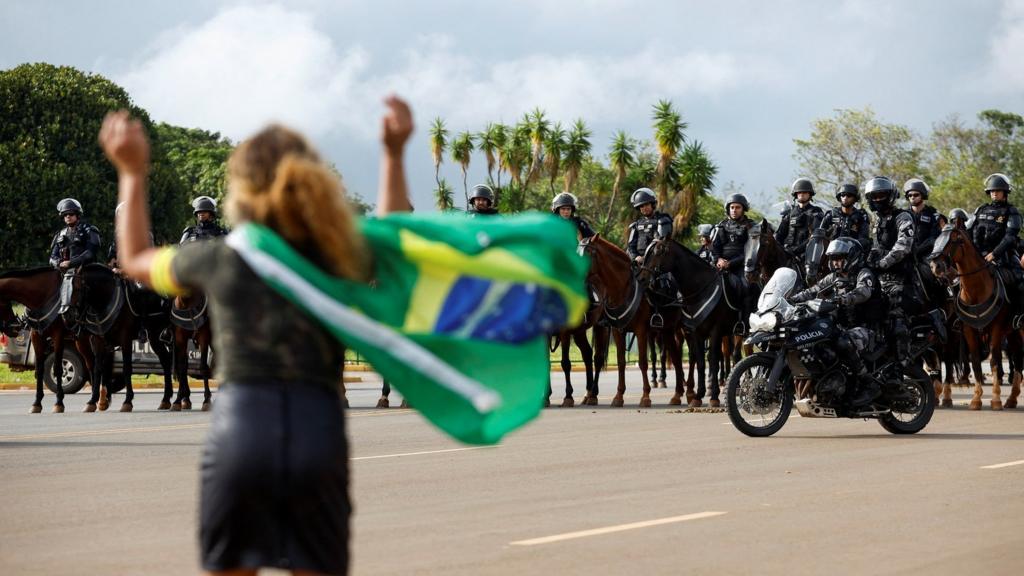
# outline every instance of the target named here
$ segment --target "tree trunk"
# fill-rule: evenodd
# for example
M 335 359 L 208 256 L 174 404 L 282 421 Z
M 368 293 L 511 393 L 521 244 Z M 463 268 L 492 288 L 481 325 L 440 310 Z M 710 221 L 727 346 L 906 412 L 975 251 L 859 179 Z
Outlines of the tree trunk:
M 615 202 L 623 174 L 620 170 L 616 175 L 613 185 L 612 195 L 611 196 L 601 232 L 601 236 L 606 236 L 608 227 L 610 223 L 611 214 L 614 210 Z

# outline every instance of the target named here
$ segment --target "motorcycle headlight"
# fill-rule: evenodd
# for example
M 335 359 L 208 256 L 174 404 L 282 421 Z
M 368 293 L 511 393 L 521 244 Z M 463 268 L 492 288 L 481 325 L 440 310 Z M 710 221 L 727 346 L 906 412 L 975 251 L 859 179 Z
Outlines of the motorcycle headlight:
M 774 329 L 778 323 L 778 315 L 773 312 L 767 312 L 763 314 L 754 313 L 750 315 L 749 324 L 751 332 L 760 331 L 769 331 Z

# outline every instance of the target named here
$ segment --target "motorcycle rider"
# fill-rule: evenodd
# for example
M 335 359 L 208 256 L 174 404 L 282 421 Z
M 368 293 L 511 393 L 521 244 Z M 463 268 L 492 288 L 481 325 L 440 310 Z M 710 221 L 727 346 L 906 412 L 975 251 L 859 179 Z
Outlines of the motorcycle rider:
M 191 203 L 196 220 L 196 224 L 185 229 L 178 244 L 185 244 L 191 242 L 205 240 L 226 235 L 227 231 L 216 222 L 217 214 L 216 200 L 208 196 L 200 196 Z
M 629 225 L 627 252 L 632 261 L 641 265 L 647 248 L 653 241 L 660 239 L 670 239 L 672 235 L 672 219 L 667 215 L 656 210 L 657 200 L 653 191 L 648 188 L 639 188 L 631 195 L 631 202 L 633 206 L 639 213 L 639 218 Z
M 576 214 L 577 208 L 577 198 L 572 194 L 567 192 L 563 192 L 556 195 L 552 202 L 551 209 L 552 213 L 564 219 L 572 221 L 576 225 L 579 239 L 593 237 L 595 233 L 591 226 L 581 217 Z
M 850 369 L 858 384 L 856 397 L 851 400 L 854 407 L 867 406 L 882 393 L 877 382 L 870 376 L 861 356 L 872 347 L 876 331 L 885 319 L 884 304 L 880 287 L 874 273 L 865 265 L 864 250 L 859 240 L 851 237 L 839 237 L 830 243 L 825 254 L 830 272 L 816 284 L 789 298 L 792 303 L 806 302 L 815 298 L 831 298 L 839 308 L 838 319 L 843 328 L 837 340 L 837 350 L 842 360 Z
M 870 249 L 870 220 L 866 210 L 855 205 L 860 201 L 859 188 L 853 184 L 842 184 L 836 192 L 835 197 L 839 204 L 824 214 L 818 229 L 825 231 L 825 237 L 828 242 L 840 237 L 854 238 L 860 242 L 865 250 Z
M 987 177 L 984 183 L 986 193 L 990 196 L 991 202 L 978 207 L 975 211 L 974 216 L 968 226 L 972 233 L 972 241 L 987 262 L 994 264 L 1001 274 L 1013 302 L 1014 317 L 1012 322 L 1014 329 L 1019 329 L 1024 319 L 1021 308 L 1024 303 L 1024 272 L 1016 254 L 1018 238 L 1022 223 L 1021 215 L 1016 208 L 1008 202 L 1008 194 L 1013 191 L 1009 177 L 1003 174 L 996 173 Z
M 66 225 L 52 239 L 49 264 L 63 274 L 62 284 L 60 290 L 60 314 L 65 316 L 68 321 L 73 324 L 77 318 L 79 312 L 71 307 L 73 299 L 74 281 L 82 266 L 97 261 L 100 250 L 101 241 L 98 229 L 83 219 L 84 213 L 81 203 L 73 198 L 65 198 L 58 203 L 57 210 Z
M 905 307 L 921 301 L 911 277 L 913 260 L 911 256 L 914 242 L 914 219 L 908 211 L 898 208 L 895 203 L 897 193 L 894 183 L 887 177 L 877 176 L 865 183 L 865 194 L 870 208 L 876 215 L 874 231 L 875 244 L 868 256 L 868 266 L 876 271 L 882 291 L 889 303 L 889 314 L 892 321 L 897 357 L 901 361 L 906 358 L 909 330 Z
M 789 206 L 782 212 L 780 224 L 775 233 L 775 239 L 796 261 L 798 271 L 803 262 L 806 245 L 811 235 L 812 231 L 818 228 L 824 215 L 821 208 L 811 203 L 811 199 L 815 194 L 813 185 L 809 179 L 799 178 L 791 185 L 791 194 L 796 203 Z
M 715 266 L 715 259 L 712 253 L 711 248 L 714 225 L 710 224 L 700 224 L 698 227 L 698 238 L 700 242 L 700 246 L 696 252 L 698 256 L 709 264 Z
M 494 208 L 495 198 L 493 190 L 487 185 L 480 184 L 475 186 L 472 193 L 469 198 L 470 204 L 467 210 L 468 215 L 472 217 L 487 215 L 494 215 L 498 214 L 498 210 Z

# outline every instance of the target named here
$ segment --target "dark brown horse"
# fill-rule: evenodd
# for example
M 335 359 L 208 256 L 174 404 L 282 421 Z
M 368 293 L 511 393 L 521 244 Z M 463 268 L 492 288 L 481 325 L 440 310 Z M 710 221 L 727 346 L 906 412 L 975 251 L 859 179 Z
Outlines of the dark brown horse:
M 972 243 L 966 230 L 961 226 L 947 225 L 936 242 L 931 257 L 931 268 L 936 277 L 948 276 L 951 267 L 960 281 L 960 289 L 955 308 L 963 324 L 963 334 L 969 350 L 971 363 L 975 376 L 974 395 L 968 407 L 972 410 L 981 410 L 984 378 L 981 365 L 983 344 L 987 344 L 991 351 L 990 363 L 993 379 L 990 404 L 993 411 L 1005 408 L 1000 398 L 1003 379 L 1002 359 L 1004 339 L 1008 342 L 1008 348 L 1014 368 L 1011 393 L 1005 405 L 1006 408 L 1015 408 L 1020 391 L 1021 370 L 1023 355 L 1020 331 L 1012 329 L 1006 288 L 995 267 L 985 261 Z M 944 404 L 951 403 L 949 384 L 944 387 Z
M 31 341 L 36 354 L 35 372 L 36 382 L 36 395 L 31 409 L 31 413 L 38 413 L 42 410 L 44 367 L 48 349 L 48 341 L 52 341 L 54 350 L 53 377 L 57 384 L 56 400 L 53 413 L 64 413 L 64 393 L 61 385 L 63 374 L 63 351 L 69 332 L 63 320 L 57 312 L 59 305 L 59 291 L 62 280 L 62 275 L 52 268 L 45 267 L 32 269 L 11 271 L 0 274 L 0 326 L 9 337 L 15 335 L 20 324 L 13 311 L 12 303 L 17 302 L 27 307 L 26 322 L 31 331 Z M 75 341 L 90 374 L 93 370 L 92 357 L 88 345 L 84 346 Z
M 592 259 L 587 281 L 592 286 L 598 301 L 605 307 L 602 322 L 611 325 L 616 344 L 619 381 L 616 395 L 612 398 L 611 407 L 621 407 L 624 403 L 626 356 L 626 332 L 635 333 L 643 384 L 643 392 L 639 406 L 648 408 L 651 404 L 650 393 L 651 388 L 648 376 L 648 338 L 651 333 L 651 306 L 645 297 L 645 290 L 651 278 L 652 267 L 648 264 L 641 266 L 635 278 L 632 272 L 632 262 L 626 252 L 598 235 L 580 241 L 580 250 Z M 669 351 L 676 377 L 675 393 L 670 402 L 673 406 L 680 404 L 684 391 L 681 367 L 681 349 L 675 341 L 675 327 L 678 320 L 669 314 L 663 317 L 663 328 L 658 331 L 664 339 L 663 344 Z M 584 403 L 591 403 L 590 398 L 597 398 L 598 387 L 595 379 L 593 390 L 589 391 Z
M 178 384 L 178 393 L 173 403 L 169 404 L 165 398 L 158 409 L 169 409 L 176 411 L 192 409 L 188 379 L 189 343 L 193 341 L 200 354 L 200 374 L 204 384 L 204 401 L 201 410 L 208 411 L 211 405 L 209 353 L 212 348 L 212 336 L 207 309 L 206 297 L 202 294 L 193 294 L 186 296 L 178 296 L 174 301 L 171 313 L 171 321 L 174 326 L 174 369 Z

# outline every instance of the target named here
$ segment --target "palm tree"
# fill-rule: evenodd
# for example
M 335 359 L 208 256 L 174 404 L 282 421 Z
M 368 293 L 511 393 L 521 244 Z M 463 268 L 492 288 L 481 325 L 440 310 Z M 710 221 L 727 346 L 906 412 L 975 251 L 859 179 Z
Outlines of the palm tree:
M 441 182 L 439 174 L 439 168 L 443 160 L 443 155 L 444 151 L 447 146 L 448 131 L 443 120 L 439 117 L 435 117 L 429 132 L 429 138 L 431 150 L 435 167 L 435 180 L 439 188 L 441 187 Z
M 445 179 L 439 179 L 437 187 L 434 191 L 435 202 L 438 210 L 442 212 L 452 210 L 454 209 L 454 203 L 453 192 Z
M 553 195 L 555 181 L 559 175 L 562 153 L 566 143 L 566 132 L 562 127 L 561 123 L 556 123 L 552 129 L 548 132 L 544 142 L 544 166 L 547 171 L 549 178 L 549 190 Z
M 499 124 L 488 123 L 483 131 L 479 132 L 476 136 L 477 144 L 477 148 L 484 153 L 487 164 L 488 180 L 493 182 L 493 173 L 496 163 L 496 153 L 499 147 L 498 141 L 503 139 L 503 135 L 498 134 L 499 131 L 503 132 L 504 127 Z
M 509 172 L 513 184 L 518 187 L 522 182 L 522 170 L 524 165 L 530 158 L 530 125 L 525 122 L 519 122 L 511 131 L 501 151 L 502 166 Z
M 462 170 L 464 189 L 467 204 L 468 206 L 468 192 L 467 173 L 474 147 L 473 135 L 468 132 L 462 132 L 453 140 L 450 146 L 451 156 L 452 160 L 460 165 Z
M 550 128 L 550 123 L 546 118 L 543 110 L 537 107 L 530 114 L 526 115 L 525 120 L 530 129 L 531 153 L 531 161 L 527 177 L 527 182 L 534 182 L 539 175 L 543 160 L 542 154 L 544 145 Z
M 564 191 L 571 192 L 574 186 L 583 162 L 590 153 L 591 145 L 589 140 L 591 133 L 582 119 L 577 119 L 574 123 L 567 140 L 563 160 L 565 179 Z
M 610 166 L 615 173 L 611 197 L 602 227 L 602 234 L 606 234 L 615 206 L 615 202 L 622 182 L 628 170 L 636 164 L 636 144 L 624 131 L 620 130 L 614 135 L 609 155 Z
M 694 141 L 685 146 L 673 163 L 676 169 L 678 176 L 679 189 L 677 202 L 679 209 L 674 219 L 673 229 L 676 234 L 680 234 L 689 227 L 696 210 L 698 196 L 710 192 L 714 185 L 714 179 L 718 171 L 717 165 L 712 161 L 707 152 L 699 141 Z
M 685 142 L 685 131 L 688 126 L 679 113 L 675 111 L 671 102 L 667 100 L 661 100 L 653 106 L 654 136 L 659 154 L 659 160 L 657 170 L 657 187 L 659 204 L 664 206 L 667 201 L 669 188 L 674 186 L 675 182 L 671 178 L 670 168 L 673 160 Z

